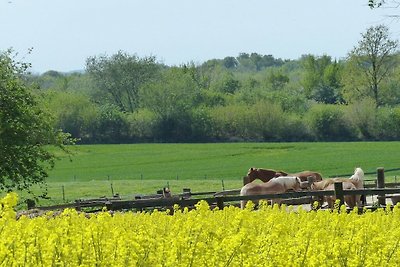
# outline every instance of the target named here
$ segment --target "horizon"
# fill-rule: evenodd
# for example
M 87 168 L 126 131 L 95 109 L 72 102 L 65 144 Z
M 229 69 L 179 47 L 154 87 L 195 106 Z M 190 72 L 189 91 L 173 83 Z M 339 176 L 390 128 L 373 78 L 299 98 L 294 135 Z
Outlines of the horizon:
M 32 63 L 32 73 L 43 73 L 50 70 L 66 73 L 85 70 L 85 62 L 88 57 L 105 54 L 109 56 L 121 51 L 141 57 L 155 56 L 157 61 L 169 66 L 177 66 L 190 62 L 200 64 L 211 59 L 222 59 L 228 56 L 236 57 L 241 53 L 257 53 L 261 55 L 271 55 L 275 58 L 297 60 L 303 55 L 311 54 L 317 56 L 327 55 L 335 59 L 343 59 L 356 44 L 368 27 L 380 24 L 388 25 L 392 39 L 400 39 L 400 25 L 397 20 L 389 17 L 396 10 L 383 8 L 369 9 L 367 0 L 340 0 L 328 2 L 316 0 L 304 2 L 281 1 L 277 2 L 254 0 L 245 2 L 240 0 L 205 0 L 199 3 L 180 0 L 172 0 L 166 3 L 160 0 L 151 0 L 144 2 L 137 0 L 121 0 L 116 3 L 111 1 L 99 0 L 56 2 L 48 0 L 29 1 L 17 0 L 1 0 L 0 5 L 0 22 L 3 26 L 1 29 L 0 52 L 13 48 L 25 62 Z M 28 54 L 29 48 L 33 48 L 32 54 Z

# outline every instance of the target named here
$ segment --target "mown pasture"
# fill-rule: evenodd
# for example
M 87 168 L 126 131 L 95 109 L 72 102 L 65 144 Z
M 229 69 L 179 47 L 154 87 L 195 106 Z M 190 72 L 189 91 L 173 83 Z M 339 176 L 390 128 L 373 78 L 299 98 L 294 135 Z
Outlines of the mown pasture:
M 384 167 L 386 170 L 400 168 L 400 142 L 319 142 L 315 143 L 218 143 L 196 144 L 132 144 L 110 145 L 77 145 L 69 148 L 74 155 L 58 154 L 59 158 L 48 179 L 49 195 L 52 199 L 49 203 L 56 203 L 82 198 L 105 196 L 111 196 L 112 192 L 128 197 L 132 197 L 137 194 L 147 194 L 152 193 L 168 184 L 173 192 L 182 192 L 182 188 L 191 188 L 193 192 L 206 191 L 219 191 L 223 189 L 238 189 L 242 184 L 242 178 L 246 173 L 249 167 L 259 167 L 281 169 L 290 172 L 296 172 L 302 170 L 313 170 L 321 172 L 323 177 L 344 176 L 351 174 L 356 166 L 360 166 L 367 173 L 369 177 L 373 178 L 377 167 Z M 387 172 L 387 180 L 392 180 L 400 174 L 400 170 Z

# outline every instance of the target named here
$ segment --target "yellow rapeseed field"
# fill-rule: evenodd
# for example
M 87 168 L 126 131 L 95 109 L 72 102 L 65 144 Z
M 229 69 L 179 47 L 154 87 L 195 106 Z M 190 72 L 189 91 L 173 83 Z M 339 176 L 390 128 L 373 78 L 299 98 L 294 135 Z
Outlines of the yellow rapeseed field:
M 400 206 L 396 206 L 392 211 L 380 210 L 359 215 L 356 211 L 350 213 L 335 211 L 307 211 L 300 209 L 295 211 L 288 207 L 269 206 L 264 203 L 259 210 L 254 211 L 251 204 L 244 210 L 234 207 L 227 207 L 223 210 L 211 210 L 206 202 L 199 202 L 194 210 L 180 210 L 176 207 L 173 215 L 158 211 L 116 213 L 102 212 L 88 216 L 73 210 L 66 210 L 61 214 L 56 216 L 51 213 L 35 218 L 21 217 L 17 219 L 13 208 L 17 202 L 17 195 L 12 193 L 1 200 L 0 221 L 0 266 L 7 266 L 400 266 Z

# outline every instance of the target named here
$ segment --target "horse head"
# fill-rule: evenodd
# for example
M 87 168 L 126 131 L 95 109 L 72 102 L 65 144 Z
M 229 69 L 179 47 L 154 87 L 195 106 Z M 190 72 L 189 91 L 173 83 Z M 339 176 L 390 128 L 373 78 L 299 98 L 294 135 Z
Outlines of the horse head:
M 253 182 L 254 180 L 258 178 L 258 176 L 257 169 L 252 167 L 248 170 L 247 175 L 248 179 L 249 177 L 249 182 Z
M 273 178 L 278 177 L 283 175 L 280 174 L 287 174 L 283 172 L 278 172 L 274 170 L 270 169 L 256 168 L 250 168 L 247 174 L 250 183 L 256 179 L 259 179 L 263 181 L 263 182 L 267 182 Z

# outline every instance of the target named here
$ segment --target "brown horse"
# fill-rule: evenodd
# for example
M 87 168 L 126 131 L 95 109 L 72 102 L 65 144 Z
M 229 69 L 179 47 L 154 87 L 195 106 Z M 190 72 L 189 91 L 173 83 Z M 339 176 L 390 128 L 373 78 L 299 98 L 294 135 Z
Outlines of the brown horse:
M 274 194 L 283 193 L 289 190 L 300 191 L 302 186 L 301 181 L 298 177 L 280 176 L 282 177 L 273 178 L 267 182 L 259 184 L 255 183 L 250 183 L 243 186 L 240 192 L 240 196 L 258 195 L 269 194 Z M 244 209 L 248 200 L 241 200 L 241 208 Z M 272 204 L 276 203 L 280 204 L 281 199 L 273 199 Z M 253 201 L 257 203 L 259 201 Z
M 281 176 L 287 176 L 287 173 L 270 169 L 254 168 L 250 168 L 248 171 L 247 176 L 249 179 L 250 184 L 252 182 L 256 179 L 259 179 L 264 182 L 267 182 L 273 178 L 275 178 Z
M 249 182 L 251 182 L 258 178 L 264 182 L 267 182 L 273 178 L 275 178 L 281 176 L 292 176 L 299 177 L 302 182 L 308 181 L 307 180 L 307 178 L 311 176 L 312 177 L 314 181 L 321 181 L 322 177 L 320 173 L 312 171 L 304 171 L 296 173 L 288 173 L 284 171 L 278 170 L 278 171 L 271 169 L 254 168 L 250 168 L 248 171 L 247 176 L 249 178 Z

